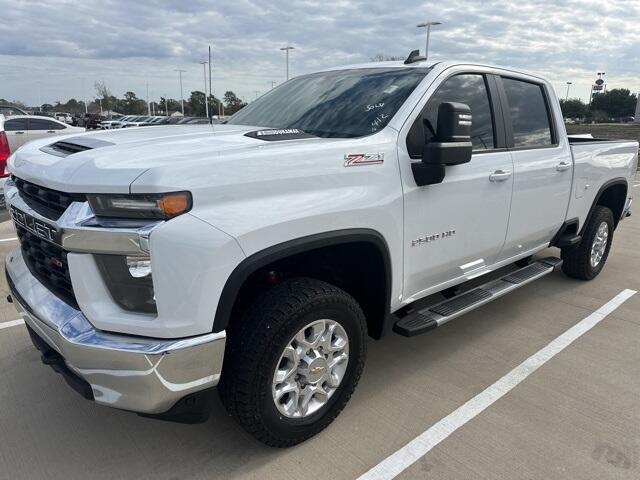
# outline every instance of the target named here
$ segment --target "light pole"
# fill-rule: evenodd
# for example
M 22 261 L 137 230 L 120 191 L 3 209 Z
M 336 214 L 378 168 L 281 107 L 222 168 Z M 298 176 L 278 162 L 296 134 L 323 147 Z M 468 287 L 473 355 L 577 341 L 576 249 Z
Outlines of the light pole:
M 423 22 L 425 23 L 418 24 L 417 27 L 420 28 L 425 28 L 426 26 L 427 32 L 426 41 L 425 56 L 425 60 L 428 60 L 429 45 L 430 37 L 430 31 L 432 26 L 441 25 L 441 22 Z
M 199 62 L 203 67 L 204 87 L 204 97 L 205 105 L 206 117 L 209 118 L 209 111 L 207 95 L 206 90 L 207 92 L 207 82 L 206 67 L 208 63 L 208 62 L 204 61 L 206 62 Z
M 182 79 L 182 73 L 186 72 L 186 70 L 178 69 L 173 70 L 179 72 L 180 89 L 181 97 L 181 108 L 182 114 L 184 117 L 184 100 L 183 96 Z
M 280 48 L 281 51 L 285 51 L 286 53 L 286 80 L 290 79 L 289 78 L 289 51 L 295 49 L 295 47 L 290 46 L 287 46 Z
M 566 92 L 566 96 L 565 101 L 569 100 L 568 99 L 570 87 L 572 84 L 572 82 L 566 82 L 567 88 Z
M 147 81 L 146 86 L 146 99 L 148 110 L 148 116 L 151 116 L 151 109 L 149 101 L 149 85 Z
M 271 82 L 270 80 L 271 85 L 271 89 L 273 89 L 275 85 L 277 82 L 276 82 L 272 80 Z
M 211 49 L 211 45 L 209 45 L 208 50 L 209 58 L 208 56 L 209 72 L 209 97 L 212 97 L 212 68 Z M 212 121 L 213 113 L 209 119 L 210 123 L 212 123 Z M 215 101 L 212 106 L 212 112 L 215 105 Z

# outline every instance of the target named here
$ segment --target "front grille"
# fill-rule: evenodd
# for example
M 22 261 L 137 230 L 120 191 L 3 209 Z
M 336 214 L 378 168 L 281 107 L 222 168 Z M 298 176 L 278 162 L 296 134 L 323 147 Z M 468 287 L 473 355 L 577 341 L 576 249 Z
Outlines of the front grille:
M 72 287 L 67 260 L 67 254 L 63 249 L 56 245 L 41 239 L 28 231 L 19 225 L 16 225 L 17 234 L 20 241 L 23 257 L 30 271 L 41 283 L 62 300 L 74 308 L 78 308 L 77 303 Z
M 86 201 L 86 195 L 75 193 L 64 193 L 37 185 L 13 176 L 12 178 L 18 189 L 20 197 L 34 210 L 45 217 L 52 220 L 58 220 L 71 203 L 75 201 L 80 202 Z

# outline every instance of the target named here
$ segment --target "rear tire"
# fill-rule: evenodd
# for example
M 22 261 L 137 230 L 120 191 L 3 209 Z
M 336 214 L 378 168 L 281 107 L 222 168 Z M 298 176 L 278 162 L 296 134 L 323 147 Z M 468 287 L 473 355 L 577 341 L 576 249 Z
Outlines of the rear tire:
M 366 354 L 366 324 L 363 312 L 357 302 L 346 292 L 328 283 L 312 279 L 297 278 L 281 282 L 257 297 L 230 329 L 219 390 L 224 406 L 245 430 L 267 445 L 278 447 L 287 447 L 303 442 L 329 425 L 346 405 L 357 384 L 363 368 Z
M 609 208 L 597 205 L 584 231 L 583 237 L 579 245 L 562 249 L 562 255 L 563 262 L 562 269 L 568 276 L 582 280 L 592 280 L 601 272 L 608 257 L 613 237 L 614 225 L 613 213 Z

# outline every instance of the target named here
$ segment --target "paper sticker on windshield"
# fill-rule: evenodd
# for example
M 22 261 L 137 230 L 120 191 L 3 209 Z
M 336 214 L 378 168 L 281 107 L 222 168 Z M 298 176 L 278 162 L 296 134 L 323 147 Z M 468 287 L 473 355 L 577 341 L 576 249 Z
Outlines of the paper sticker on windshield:
M 384 161 L 384 153 L 362 153 L 360 154 L 346 154 L 344 157 L 344 166 L 347 167 L 369 165 L 382 164 Z

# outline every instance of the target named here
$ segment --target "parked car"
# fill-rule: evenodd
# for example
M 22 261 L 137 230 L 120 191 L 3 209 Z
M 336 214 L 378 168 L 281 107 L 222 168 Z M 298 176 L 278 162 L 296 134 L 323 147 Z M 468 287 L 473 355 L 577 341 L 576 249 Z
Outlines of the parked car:
M 83 121 L 84 125 L 87 130 L 92 130 L 101 128 L 101 124 L 106 119 L 98 114 L 90 114 L 84 114 Z
M 78 133 L 85 132 L 85 128 L 74 127 L 53 118 L 33 115 L 15 115 L 4 120 L 4 132 L 7 138 L 10 153 L 14 153 L 17 149 L 26 143 L 36 139 L 53 137 L 71 133 Z
M 160 117 L 160 120 L 159 120 L 152 125 L 175 125 L 180 123 L 180 121 L 185 117 L 165 116 L 164 117 Z
M 137 118 L 137 116 L 133 115 L 127 115 L 115 120 L 108 120 L 101 122 L 101 129 L 116 129 L 121 128 L 122 125 L 126 123 L 130 120 Z
M 154 117 L 148 116 L 138 116 L 122 124 L 121 128 L 126 128 L 144 126 Z
M 53 117 L 58 120 L 67 124 L 71 124 L 72 122 L 72 116 L 70 113 L 62 112 L 54 112 Z
M 0 105 L 0 115 L 5 115 L 3 116 L 8 117 L 16 115 L 28 115 L 28 113 L 20 108 L 15 106 L 9 105 Z
M 12 299 L 45 363 L 55 367 L 80 394 L 102 405 L 178 421 L 204 420 L 212 403 L 212 387 L 218 386 L 223 404 L 240 425 L 261 441 L 279 448 L 300 443 L 327 427 L 347 404 L 364 369 L 368 337 L 379 339 L 388 328 L 405 337 L 424 333 L 561 268 L 569 277 L 591 281 L 604 269 L 617 225 L 630 213 L 639 142 L 568 138 L 553 84 L 539 76 L 477 63 L 428 62 L 413 51 L 407 60 L 338 68 L 296 77 L 244 107 L 223 125 L 143 128 L 119 132 L 94 132 L 62 142 L 44 138 L 24 146 L 12 157 L 5 191 L 22 247 L 9 252 L 5 264 Z M 531 257 L 555 246 L 559 256 Z M 530 308 L 543 308 L 547 299 L 539 294 Z M 425 305 L 439 291 L 449 299 Z M 454 348 L 441 360 L 453 362 Z
M 187 118 L 185 118 L 181 121 L 177 124 L 184 125 L 208 124 L 210 123 L 209 119 L 205 117 L 191 117 Z

